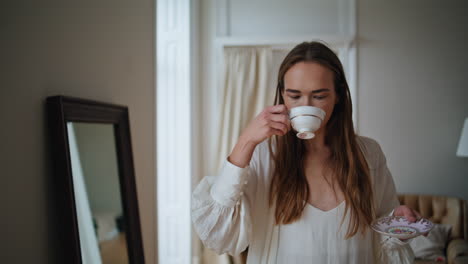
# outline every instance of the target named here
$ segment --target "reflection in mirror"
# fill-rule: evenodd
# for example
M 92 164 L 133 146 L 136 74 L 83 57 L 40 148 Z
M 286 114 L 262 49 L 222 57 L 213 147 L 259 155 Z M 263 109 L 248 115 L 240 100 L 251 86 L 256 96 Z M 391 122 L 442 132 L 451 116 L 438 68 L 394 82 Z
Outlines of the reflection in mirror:
M 113 124 L 107 124 L 72 122 L 67 122 L 71 164 L 79 232 L 81 252 L 83 263 L 102 264 L 113 264 L 128 263 L 128 257 L 125 233 L 125 222 L 122 208 L 114 130 Z

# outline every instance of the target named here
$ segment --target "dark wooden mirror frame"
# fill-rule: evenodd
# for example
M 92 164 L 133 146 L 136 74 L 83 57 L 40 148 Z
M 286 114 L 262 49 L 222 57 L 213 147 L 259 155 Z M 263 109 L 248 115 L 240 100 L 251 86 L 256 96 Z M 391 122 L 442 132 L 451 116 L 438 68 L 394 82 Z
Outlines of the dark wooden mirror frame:
M 67 122 L 79 122 L 113 124 L 114 130 L 122 204 L 125 221 L 125 228 L 129 263 L 134 264 L 144 263 L 144 257 L 140 224 L 132 151 L 130 132 L 128 107 L 72 97 L 58 96 L 47 97 L 47 112 L 52 156 L 54 163 L 54 180 L 57 200 L 61 217 L 60 231 L 63 239 L 66 263 L 82 263 L 77 217 L 74 194 L 67 126 Z

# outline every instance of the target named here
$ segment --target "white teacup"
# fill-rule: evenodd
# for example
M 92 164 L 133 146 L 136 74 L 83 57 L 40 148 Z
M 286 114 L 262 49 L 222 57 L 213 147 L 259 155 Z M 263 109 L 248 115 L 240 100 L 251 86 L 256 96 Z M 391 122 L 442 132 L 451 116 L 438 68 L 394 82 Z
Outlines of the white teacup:
M 297 107 L 291 108 L 289 112 L 289 116 L 293 129 L 298 132 L 296 136 L 301 139 L 311 139 L 315 137 L 315 133 L 320 127 L 322 122 L 325 118 L 326 113 L 321 109 L 316 107 L 310 106 L 301 106 Z

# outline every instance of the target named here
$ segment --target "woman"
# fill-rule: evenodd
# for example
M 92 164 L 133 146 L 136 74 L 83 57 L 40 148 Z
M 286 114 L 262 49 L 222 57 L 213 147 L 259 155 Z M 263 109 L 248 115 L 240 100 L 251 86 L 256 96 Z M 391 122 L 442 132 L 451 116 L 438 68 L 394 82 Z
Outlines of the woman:
M 391 214 L 405 217 L 410 221 L 415 221 L 420 215 L 406 206 L 399 206 L 392 177 L 387 167 L 385 157 L 377 141 L 356 135 L 353 128 L 351 99 L 343 68 L 335 53 L 320 42 L 305 42 L 295 47 L 285 58 L 279 69 L 275 105 L 267 108 L 252 121 L 242 133 L 218 176 L 204 178 L 193 192 L 192 219 L 196 230 L 205 246 L 219 253 L 239 254 L 249 246 L 247 263 L 413 263 L 413 253 L 405 241 L 379 235 L 369 228 L 374 219 Z M 317 107 L 326 112 L 326 117 L 312 140 L 299 140 L 291 129 L 288 110 L 294 107 L 305 105 Z

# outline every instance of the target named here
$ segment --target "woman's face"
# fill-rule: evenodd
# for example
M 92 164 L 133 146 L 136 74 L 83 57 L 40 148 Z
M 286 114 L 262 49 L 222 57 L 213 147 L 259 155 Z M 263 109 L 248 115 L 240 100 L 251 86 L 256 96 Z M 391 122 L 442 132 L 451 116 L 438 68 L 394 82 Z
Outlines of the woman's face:
M 326 112 L 326 116 L 320 130 L 325 127 L 333 112 L 334 107 L 338 100 L 335 90 L 334 83 L 334 75 L 331 70 L 317 63 L 309 62 L 299 62 L 291 67 L 285 74 L 284 79 L 284 89 L 282 93 L 286 107 L 289 109 L 299 106 L 312 106 L 320 108 Z

